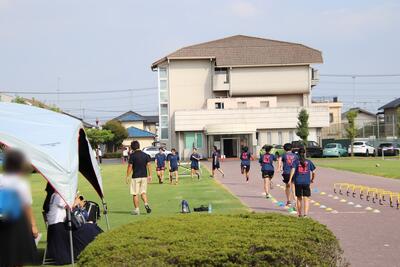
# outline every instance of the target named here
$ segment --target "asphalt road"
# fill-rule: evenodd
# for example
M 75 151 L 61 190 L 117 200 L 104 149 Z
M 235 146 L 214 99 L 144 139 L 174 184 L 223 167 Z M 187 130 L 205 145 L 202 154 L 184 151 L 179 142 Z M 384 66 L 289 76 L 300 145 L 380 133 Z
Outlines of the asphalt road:
M 355 198 L 351 195 L 334 193 L 333 189 L 334 183 L 349 183 L 393 191 L 400 192 L 400 181 L 386 178 L 324 168 L 317 168 L 317 176 L 313 187 L 312 202 L 309 216 L 328 226 L 338 238 L 348 260 L 352 266 L 400 266 L 400 210 L 389 206 L 388 199 L 380 205 L 378 201 L 374 203 L 365 199 L 360 199 L 358 192 Z M 287 209 L 279 206 L 272 200 L 268 200 L 262 195 L 263 187 L 259 164 L 252 161 L 250 181 L 247 185 L 240 172 L 239 161 L 225 161 L 220 164 L 225 172 L 225 179 L 217 174 L 217 179 L 246 205 L 257 212 L 280 212 L 290 215 Z M 273 180 L 275 186 L 271 193 L 276 201 L 285 201 L 285 196 L 283 188 L 283 184 L 280 173 L 276 173 Z

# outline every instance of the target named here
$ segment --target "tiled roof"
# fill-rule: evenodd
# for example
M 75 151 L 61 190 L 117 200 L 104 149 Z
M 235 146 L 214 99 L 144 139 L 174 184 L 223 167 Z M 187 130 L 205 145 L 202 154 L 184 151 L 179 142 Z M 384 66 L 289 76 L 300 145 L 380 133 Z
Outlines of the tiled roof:
M 143 137 L 155 137 L 155 134 L 152 133 L 135 127 L 130 127 L 127 129 L 128 135 L 128 137 L 132 138 Z
M 379 110 L 384 109 L 392 108 L 396 108 L 400 106 L 400 98 L 398 98 L 390 102 L 379 108 Z
M 151 67 L 156 68 L 159 64 L 171 59 L 207 58 L 215 58 L 217 66 L 253 66 L 300 64 L 323 63 L 322 54 L 320 51 L 301 44 L 280 41 L 255 37 L 240 35 L 237 35 L 225 38 L 186 47 L 180 49 L 153 63 Z
M 159 116 L 144 116 L 146 120 L 146 122 L 151 123 L 158 123 L 159 121 Z
M 145 117 L 137 113 L 132 111 L 129 111 L 125 113 L 113 119 L 113 120 L 117 120 L 122 122 L 137 121 L 145 121 L 146 119 Z

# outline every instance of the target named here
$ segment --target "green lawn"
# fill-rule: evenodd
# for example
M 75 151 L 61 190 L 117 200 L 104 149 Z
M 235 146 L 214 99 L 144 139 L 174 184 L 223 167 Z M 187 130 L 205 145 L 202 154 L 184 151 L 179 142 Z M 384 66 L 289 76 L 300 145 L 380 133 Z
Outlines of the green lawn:
M 148 191 L 149 203 L 154 211 L 149 215 L 145 214 L 145 210 L 143 206 L 141 208 L 142 215 L 138 216 L 134 216 L 130 214 L 133 207 L 131 195 L 129 193 L 129 189 L 125 182 L 126 165 L 102 165 L 103 186 L 105 193 L 105 197 L 108 205 L 110 225 L 113 228 L 148 217 L 160 217 L 179 213 L 181 200 L 184 199 L 188 201 L 191 208 L 212 203 L 213 213 L 240 213 L 248 210 L 237 198 L 232 195 L 219 184 L 209 177 L 209 172 L 204 168 L 200 181 L 186 177 L 181 177 L 179 185 L 162 184 L 158 184 L 158 179 L 153 179 L 153 183 L 149 185 Z M 34 202 L 34 210 L 38 223 L 40 232 L 46 233 L 41 213 L 42 209 L 42 204 L 46 195 L 44 190 L 46 183 L 44 179 L 38 174 L 31 175 L 31 183 Z M 92 200 L 101 204 L 100 200 L 88 182 L 83 177 L 79 177 L 79 190 L 88 200 Z M 106 226 L 103 216 L 98 224 L 105 230 Z M 45 234 L 39 246 L 43 247 L 45 243 Z M 155 176 L 155 170 L 152 175 Z
M 367 174 L 381 176 L 391 178 L 400 179 L 400 162 L 399 158 L 391 157 L 386 157 L 385 161 L 378 157 L 374 158 L 350 157 L 346 157 L 344 158 L 334 158 L 312 159 L 316 164 L 318 166 L 327 167 L 337 169 L 350 171 L 354 172 Z

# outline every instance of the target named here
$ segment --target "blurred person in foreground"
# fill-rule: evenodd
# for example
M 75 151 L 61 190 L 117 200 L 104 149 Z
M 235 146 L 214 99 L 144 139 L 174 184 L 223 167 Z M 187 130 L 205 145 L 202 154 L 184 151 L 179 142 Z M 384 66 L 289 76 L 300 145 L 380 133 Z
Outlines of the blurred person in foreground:
M 37 250 L 35 240 L 39 235 L 32 209 L 32 199 L 30 186 L 26 178 L 30 168 L 25 157 L 21 152 L 14 150 L 10 150 L 5 153 L 3 168 L 3 174 L 0 174 L 0 266 L 21 266 L 29 264 L 33 264 L 37 262 Z

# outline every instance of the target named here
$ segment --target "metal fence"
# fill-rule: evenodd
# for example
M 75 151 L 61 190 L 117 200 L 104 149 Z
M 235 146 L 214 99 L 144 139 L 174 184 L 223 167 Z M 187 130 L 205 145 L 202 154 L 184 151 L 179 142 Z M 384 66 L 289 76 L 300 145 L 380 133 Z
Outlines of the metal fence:
M 362 122 L 357 124 L 357 133 L 356 138 L 360 138 L 372 140 L 389 140 L 396 139 L 400 136 L 399 126 L 397 123 L 367 122 Z M 321 131 L 321 139 L 340 139 L 347 138 L 346 129 L 348 127 L 348 123 L 339 123 L 337 124 L 333 124 L 329 127 L 323 128 Z

